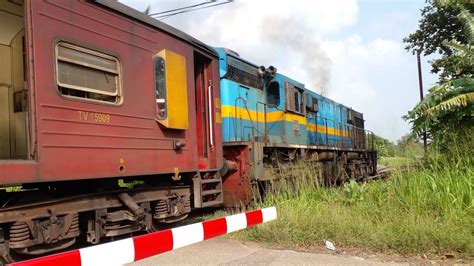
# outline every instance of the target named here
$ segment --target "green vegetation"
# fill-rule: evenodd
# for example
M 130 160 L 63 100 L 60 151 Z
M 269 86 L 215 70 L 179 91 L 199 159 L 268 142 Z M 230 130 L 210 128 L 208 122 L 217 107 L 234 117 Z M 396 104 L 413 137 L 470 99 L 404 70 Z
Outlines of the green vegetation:
M 394 253 L 405 255 L 426 255 L 434 257 L 448 253 L 460 258 L 473 259 L 474 252 L 474 135 L 457 141 L 458 145 L 451 146 L 449 152 L 443 152 L 432 145 L 420 168 L 409 168 L 407 172 L 394 172 L 389 178 L 366 183 L 349 182 L 339 187 L 330 188 L 322 186 L 319 178 L 313 178 L 320 173 L 317 165 L 301 162 L 291 167 L 280 168 L 279 177 L 297 177 L 297 182 L 292 181 L 275 196 L 270 196 L 253 207 L 278 206 L 278 220 L 273 222 L 234 234 L 238 239 L 266 242 L 280 247 L 298 249 L 310 249 L 324 246 L 324 240 L 330 240 L 339 248 L 355 247 L 379 252 Z M 409 157 L 385 157 L 387 165 L 405 165 Z
M 396 144 L 384 138 L 379 136 L 375 136 L 375 143 L 377 148 L 378 156 L 382 158 L 387 158 L 389 161 L 392 158 L 408 161 L 406 160 L 413 161 L 418 159 L 423 156 L 423 145 L 418 139 L 416 135 L 411 133 L 402 137 Z M 383 162 L 380 163 L 385 165 Z
M 434 145 L 448 146 L 452 144 L 453 140 L 445 137 L 455 135 L 459 137 L 473 133 L 474 126 L 474 18 L 472 14 L 474 7 L 472 1 L 457 0 L 429 1 L 426 8 L 422 10 L 422 17 L 418 30 L 403 40 L 408 44 L 407 49 L 412 52 L 423 52 L 426 56 L 437 51 L 442 55 L 441 59 L 433 60 L 432 65 L 432 72 L 440 74 L 438 84 L 430 89 L 425 98 L 410 111 L 404 118 L 412 123 L 413 132 L 419 135 L 427 131 L 429 138 L 438 143 Z
M 407 157 L 397 156 L 393 156 L 391 157 L 382 157 L 378 160 L 378 164 L 379 166 L 398 167 L 409 164 L 413 164 L 418 162 L 421 161 L 414 157 Z
M 122 188 L 132 189 L 136 187 L 134 186 L 139 186 L 144 184 L 144 181 L 138 180 L 127 180 L 119 179 L 118 182 L 118 186 Z
M 281 247 L 310 249 L 323 246 L 324 240 L 333 241 L 337 247 L 361 247 L 383 252 L 395 252 L 407 255 L 456 253 L 459 257 L 470 258 L 474 256 L 473 190 L 474 176 L 474 162 L 472 158 L 458 157 L 448 165 L 438 164 L 419 170 L 403 173 L 397 172 L 388 179 L 362 184 L 352 181 L 340 187 L 330 188 L 319 186 L 317 181 L 313 182 L 310 173 L 307 168 L 299 174 L 302 186 L 297 196 L 285 191 L 274 197 L 269 197 L 257 207 L 277 205 L 278 213 L 277 221 L 239 232 L 236 236 L 240 239 L 267 242 Z
M 0 188 L 0 190 L 3 190 L 8 193 L 13 192 L 18 192 L 23 191 L 23 190 L 22 186 L 13 186 L 11 187 L 4 187 Z
M 458 78 L 474 74 L 474 62 L 459 54 L 455 54 L 456 49 L 448 44 L 446 41 L 467 45 L 472 41 L 472 35 L 466 34 L 467 26 L 463 17 L 458 14 L 462 13 L 466 14 L 474 12 L 474 2 L 467 0 L 429 0 L 427 4 L 421 11 L 421 19 L 417 30 L 402 40 L 406 43 L 406 50 L 414 54 L 418 52 L 425 56 L 440 54 L 441 58 L 430 61 L 432 68 L 431 72 L 439 75 L 441 81 L 453 78 Z
M 403 165 L 413 164 L 417 164 L 421 163 L 424 151 L 422 143 L 418 139 L 415 134 L 408 134 L 399 139 L 396 144 L 386 139 L 379 136 L 375 136 L 375 140 L 379 159 L 377 165 L 382 166 L 399 167 Z

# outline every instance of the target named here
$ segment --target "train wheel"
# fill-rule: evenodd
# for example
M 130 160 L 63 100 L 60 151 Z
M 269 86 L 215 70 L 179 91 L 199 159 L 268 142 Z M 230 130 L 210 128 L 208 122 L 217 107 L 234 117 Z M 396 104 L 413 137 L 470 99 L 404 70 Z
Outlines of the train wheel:
M 185 220 L 188 216 L 188 214 L 184 214 L 184 215 L 173 217 L 173 219 L 169 219 L 165 221 L 158 221 L 155 219 L 154 218 L 150 225 L 151 226 L 148 226 L 146 231 L 149 233 L 151 233 L 163 230 L 169 228 L 170 228 L 170 224 L 178 222 Z
M 76 239 L 79 235 L 79 217 L 77 213 L 57 217 L 56 216 L 40 220 L 32 220 L 12 223 L 3 227 L 2 234 L 3 243 L 0 243 L 0 247 L 3 246 L 3 252 L 2 256 L 4 261 L 9 263 L 21 260 L 29 259 L 38 256 L 42 256 L 52 252 L 62 251 L 70 247 L 76 243 Z
M 0 257 L 0 266 L 2 265 L 6 265 L 18 262 L 35 258 L 34 256 L 29 256 L 21 254 L 16 253 L 13 251 Z
M 12 256 L 9 251 L 9 253 L 4 255 L 0 257 L 0 265 L 5 265 L 13 263 L 24 260 L 28 259 L 26 258 L 22 258 L 12 257 Z
M 331 187 L 335 186 L 337 178 L 337 167 L 335 163 L 331 162 L 326 162 L 324 165 L 324 176 L 325 184 L 330 187 Z
M 11 256 L 9 246 L 9 241 L 4 239 L 4 232 L 3 228 L 0 228 L 0 249 L 2 252 L 1 256 L 0 257 L 0 265 L 3 265 L 16 262 L 17 261 L 22 260 L 20 259 L 16 259 Z
M 165 229 L 166 228 L 164 224 L 159 223 L 155 221 L 154 220 L 151 224 L 151 225 L 147 230 L 148 233 L 151 233 L 160 231 Z
M 37 245 L 33 246 L 34 250 L 32 251 L 29 249 L 18 249 L 10 247 L 10 241 L 6 240 L 0 241 L 0 246 L 3 250 L 2 249 L 3 254 L 0 255 L 0 265 L 4 265 L 17 262 L 34 258 L 39 256 L 43 256 L 49 254 L 54 251 L 58 250 L 60 251 L 65 249 L 71 246 L 75 243 L 76 237 L 71 239 L 66 239 L 58 242 L 52 245 L 48 244 Z
M 146 227 L 148 232 L 154 232 L 159 231 L 165 229 L 167 224 L 169 224 L 181 221 L 187 218 L 191 210 L 191 206 L 190 197 L 183 197 L 168 199 L 163 199 L 153 203 L 153 212 L 149 215 L 152 215 L 150 225 Z
M 0 265 L 5 265 L 17 262 L 34 258 L 35 257 L 23 254 L 18 253 L 14 251 L 9 248 L 9 241 L 7 240 L 3 242 L 0 242 L 0 246 L 1 246 L 5 247 L 3 252 L 5 253 L 0 256 Z
M 0 224 L 0 265 L 30 259 L 38 256 L 42 256 L 50 253 L 54 251 L 60 251 L 70 247 L 74 244 L 79 233 L 79 218 L 78 213 L 71 213 L 71 214 L 41 219 L 10 223 L 8 224 Z M 23 204 L 27 198 L 22 197 L 18 194 L 10 197 L 2 203 L 2 208 Z
M 251 185 L 252 189 L 252 197 L 253 201 L 257 202 L 261 202 L 262 200 L 262 196 L 263 196 L 260 191 L 259 186 L 259 182 L 257 181 L 253 181 Z
M 268 194 L 269 195 L 273 194 L 274 187 L 272 183 L 272 181 L 264 181 L 262 182 L 263 190 L 263 195 L 265 198 Z

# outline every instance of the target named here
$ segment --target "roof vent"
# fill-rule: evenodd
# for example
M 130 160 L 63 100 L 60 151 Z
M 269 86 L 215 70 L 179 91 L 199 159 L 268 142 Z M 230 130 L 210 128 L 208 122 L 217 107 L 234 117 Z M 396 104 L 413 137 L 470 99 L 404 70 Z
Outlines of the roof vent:
M 228 48 L 226 48 L 222 47 L 221 49 L 223 50 L 228 54 L 234 55 L 235 56 L 240 57 L 240 55 L 236 52 Z

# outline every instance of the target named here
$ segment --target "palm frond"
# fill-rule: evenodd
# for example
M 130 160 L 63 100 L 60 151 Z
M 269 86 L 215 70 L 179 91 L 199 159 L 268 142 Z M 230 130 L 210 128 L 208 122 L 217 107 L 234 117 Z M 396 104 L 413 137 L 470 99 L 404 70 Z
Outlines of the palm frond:
M 470 103 L 474 103 L 474 92 L 469 92 L 467 93 L 455 96 L 440 103 L 426 110 L 426 113 L 429 117 L 429 115 L 433 115 L 434 113 L 445 112 L 449 112 L 457 108 L 466 106 Z
M 466 26 L 466 33 L 470 40 L 471 44 L 474 43 L 474 18 L 466 8 L 462 8 L 458 16 L 465 24 Z
M 427 131 L 432 133 L 441 134 L 447 130 L 451 130 L 450 125 L 454 125 L 458 126 L 465 122 L 467 117 L 474 117 L 474 79 L 472 75 L 468 73 L 460 77 L 446 79 L 442 80 L 440 84 L 429 89 L 428 93 L 424 99 L 420 102 L 402 118 L 411 122 L 413 132 L 420 134 Z M 474 17 L 463 5 L 462 0 L 434 0 L 440 2 L 445 5 L 451 5 L 459 7 L 460 12 L 458 18 L 463 24 L 463 32 L 468 38 L 466 39 L 467 43 L 461 43 L 455 40 L 448 41 L 448 40 L 443 41 L 443 45 L 452 49 L 458 57 L 467 62 L 474 61 Z
M 443 41 L 443 43 L 444 45 L 449 47 L 456 51 L 460 56 L 474 56 L 474 51 L 470 45 L 465 45 L 460 43 L 460 42 L 452 40 L 453 41 Z

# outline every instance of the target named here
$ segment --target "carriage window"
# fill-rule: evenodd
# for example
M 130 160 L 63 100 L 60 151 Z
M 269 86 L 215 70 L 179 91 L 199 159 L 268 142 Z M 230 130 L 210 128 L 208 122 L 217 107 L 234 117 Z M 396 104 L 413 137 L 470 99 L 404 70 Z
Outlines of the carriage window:
M 156 57 L 154 60 L 154 69 L 155 81 L 155 85 L 156 115 L 158 119 L 166 119 L 166 87 L 165 64 L 165 60 L 161 57 Z
M 117 58 L 95 51 L 82 47 L 62 42 L 57 45 L 56 55 L 57 63 L 57 82 L 60 93 L 68 97 L 81 98 L 105 102 L 116 103 L 120 103 L 120 66 Z

